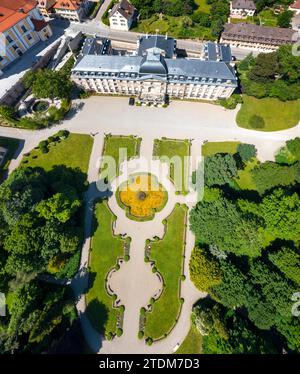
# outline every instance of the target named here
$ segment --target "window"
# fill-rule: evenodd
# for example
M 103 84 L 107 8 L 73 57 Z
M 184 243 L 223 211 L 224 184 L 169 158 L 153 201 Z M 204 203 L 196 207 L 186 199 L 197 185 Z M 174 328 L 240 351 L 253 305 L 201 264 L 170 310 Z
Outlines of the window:
M 27 28 L 23 25 L 22 24 L 21 29 L 25 34 L 27 32 Z
M 28 33 L 27 38 L 29 41 L 32 40 L 32 36 L 29 34 Z
M 13 40 L 8 34 L 6 37 L 7 42 L 9 43 L 13 42 Z

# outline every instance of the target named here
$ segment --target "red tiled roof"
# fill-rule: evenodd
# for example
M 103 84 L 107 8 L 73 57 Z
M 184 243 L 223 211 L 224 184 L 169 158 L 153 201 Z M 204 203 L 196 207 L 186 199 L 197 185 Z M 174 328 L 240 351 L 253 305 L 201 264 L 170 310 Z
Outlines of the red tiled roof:
M 3 32 L 14 26 L 16 24 L 27 17 L 29 11 L 30 11 L 36 7 L 36 0 L 0 0 L 0 32 Z
M 70 0 L 58 0 L 54 6 L 52 7 L 55 9 L 63 9 L 74 10 L 78 10 L 80 7 L 81 6 L 80 1 Z
M 31 19 L 31 20 L 34 26 L 35 31 L 39 32 L 40 31 L 44 29 L 48 24 L 45 20 L 39 20 L 32 18 Z
M 295 9 L 300 9 L 300 0 L 295 1 L 292 5 L 291 3 L 290 8 Z

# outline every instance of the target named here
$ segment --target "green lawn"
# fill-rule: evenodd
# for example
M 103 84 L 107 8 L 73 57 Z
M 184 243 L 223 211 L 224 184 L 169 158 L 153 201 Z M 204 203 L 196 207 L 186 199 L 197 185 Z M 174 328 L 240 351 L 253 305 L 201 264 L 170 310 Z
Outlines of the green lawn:
M 86 295 L 87 307 L 88 316 L 93 326 L 101 333 L 116 333 L 116 325 L 118 314 L 122 312 L 118 308 L 113 308 L 112 303 L 112 298 L 107 294 L 105 286 L 106 282 L 106 277 L 108 273 L 117 263 L 117 258 L 122 257 L 124 253 L 123 247 L 125 242 L 118 237 L 114 236 L 112 230 L 112 226 L 115 218 L 108 207 L 106 200 L 96 204 L 95 211 L 95 230 L 92 242 L 92 246 L 90 256 L 90 287 Z
M 270 98 L 258 99 L 254 97 L 243 95 L 243 103 L 240 110 L 237 115 L 236 119 L 237 123 L 240 127 L 262 131 L 275 131 L 287 129 L 296 126 L 300 119 L 300 100 L 288 101 L 284 102 L 274 98 Z M 264 127 L 260 128 L 254 128 L 249 121 L 253 115 L 262 117 L 265 123 Z
M 64 165 L 71 168 L 79 168 L 83 173 L 87 174 L 90 156 L 93 144 L 93 139 L 89 135 L 77 134 L 70 134 L 67 139 L 54 143 L 49 144 L 49 153 L 43 154 L 38 148 L 31 151 L 29 156 L 24 156 L 21 166 L 40 167 L 48 171 L 57 165 Z
M 110 156 L 115 160 L 116 164 L 117 170 L 113 172 L 112 179 L 116 174 L 119 174 L 119 164 L 125 160 L 128 160 L 134 157 L 139 155 L 139 151 L 141 139 L 133 136 L 106 136 L 104 145 L 103 156 Z M 102 169 L 105 170 L 105 166 L 103 165 Z M 119 153 L 121 149 L 121 154 Z
M 276 27 L 278 24 L 278 16 L 270 9 L 264 9 L 256 16 L 254 17 L 257 19 L 257 23 L 262 24 L 260 25 L 267 26 Z
M 174 163 L 171 161 L 170 168 L 170 179 L 174 182 L 176 190 L 180 193 L 186 193 L 187 189 L 188 178 L 189 168 L 189 162 L 188 157 L 190 154 L 190 142 L 187 140 L 181 140 L 163 139 L 159 140 L 157 138 L 154 142 L 153 156 L 161 158 L 163 157 L 167 157 L 171 160 L 174 156 L 174 162 L 176 162 L 177 167 L 174 167 Z
M 183 206 L 176 206 L 167 220 L 166 232 L 164 238 L 160 241 L 152 243 L 150 259 L 154 261 L 156 267 L 164 279 L 164 286 L 162 294 L 158 300 L 154 302 L 152 311 L 146 314 L 145 336 L 154 339 L 158 339 L 168 334 L 175 324 L 180 312 L 181 306 L 179 295 L 180 293 L 180 277 L 182 273 L 184 247 L 185 227 L 184 223 L 186 218 L 187 209 Z
M 208 156 L 213 155 L 217 153 L 227 153 L 234 154 L 237 152 L 237 148 L 240 143 L 241 142 L 235 141 L 227 141 L 223 142 L 208 142 L 202 145 L 202 156 Z
M 202 336 L 195 326 L 191 325 L 189 332 L 185 339 L 175 353 L 178 354 L 201 354 L 202 348 Z
M 9 166 L 11 160 L 14 156 L 19 144 L 19 140 L 17 139 L 4 137 L 0 137 L 0 147 L 4 147 L 8 150 L 4 159 L 0 167 L 0 181 L 1 183 L 3 179 L 5 174 Z

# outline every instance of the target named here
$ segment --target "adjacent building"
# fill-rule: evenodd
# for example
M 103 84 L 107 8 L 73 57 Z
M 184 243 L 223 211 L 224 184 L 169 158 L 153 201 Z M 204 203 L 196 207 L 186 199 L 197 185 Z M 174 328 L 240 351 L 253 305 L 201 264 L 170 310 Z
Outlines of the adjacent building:
M 66 19 L 70 21 L 81 22 L 86 15 L 91 3 L 89 0 L 38 0 L 38 6 L 41 12 L 45 16 L 52 17 L 56 17 Z
M 296 0 L 294 3 L 289 6 L 289 10 L 290 10 L 296 13 L 296 15 L 299 15 L 300 13 L 300 0 Z
M 291 44 L 295 42 L 296 35 L 294 30 L 285 28 L 271 27 L 261 26 L 253 24 L 245 23 L 238 23 L 234 24 L 225 24 L 224 30 L 221 36 L 221 42 L 228 43 L 232 46 L 243 48 L 252 49 L 264 52 L 268 52 L 276 50 L 280 45 Z
M 37 0 L 38 6 L 42 15 L 45 16 L 50 16 L 53 12 L 52 10 L 54 5 L 56 2 L 56 0 Z
M 254 16 L 256 9 L 256 8 L 255 4 L 253 0 L 232 0 L 230 3 L 230 16 L 234 18 L 246 18 L 250 16 Z
M 89 1 L 87 0 L 56 0 L 56 1 L 52 8 L 52 11 L 57 17 L 67 19 L 71 21 L 81 22 L 84 17 L 89 6 Z
M 173 38 L 156 35 L 157 36 L 144 36 L 139 39 L 135 55 L 114 55 L 106 52 L 100 47 L 95 48 L 90 46 L 96 43 L 104 45 L 108 43 L 107 39 L 100 40 L 93 38 L 87 38 L 80 55 L 72 71 L 72 78 L 74 82 L 85 90 L 105 94 L 110 94 L 135 96 L 140 103 L 164 104 L 169 98 L 186 99 L 196 99 L 213 100 L 230 97 L 237 86 L 237 78 L 234 68 L 231 63 L 231 52 L 229 46 L 212 43 L 208 43 L 202 59 L 176 58 L 176 42 Z
M 44 41 L 51 37 L 52 31 L 50 27 L 42 15 L 35 0 L 0 0 L 0 36 L 1 40 L 0 57 L 0 71 L 25 53 L 29 49 L 40 41 Z
M 138 13 L 136 9 L 129 1 L 125 0 L 121 0 L 119 3 L 115 4 L 110 13 L 109 18 L 110 27 L 111 29 L 122 30 L 128 31 L 136 18 Z

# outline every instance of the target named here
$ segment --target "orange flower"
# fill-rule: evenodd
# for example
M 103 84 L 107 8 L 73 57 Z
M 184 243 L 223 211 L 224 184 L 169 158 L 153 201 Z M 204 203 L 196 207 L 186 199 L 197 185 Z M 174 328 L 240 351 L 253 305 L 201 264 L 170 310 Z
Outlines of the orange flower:
M 130 208 L 130 213 L 137 217 L 143 217 L 152 216 L 154 212 L 160 208 L 162 208 L 166 197 L 166 192 L 153 176 L 149 175 L 139 175 L 131 178 L 121 189 L 120 194 L 120 198 L 122 203 Z

